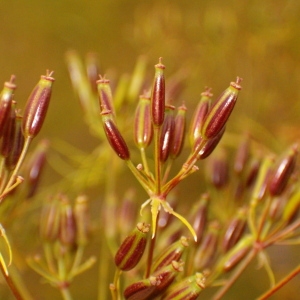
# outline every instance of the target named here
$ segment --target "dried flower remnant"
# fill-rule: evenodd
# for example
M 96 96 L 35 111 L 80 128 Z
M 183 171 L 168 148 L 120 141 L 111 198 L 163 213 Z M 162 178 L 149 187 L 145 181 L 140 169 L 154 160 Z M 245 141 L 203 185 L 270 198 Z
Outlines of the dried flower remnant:
M 117 267 L 121 270 L 126 271 L 130 270 L 135 267 L 140 260 L 144 252 L 146 246 L 147 240 L 147 234 L 149 231 L 149 225 L 142 223 L 138 223 L 136 227 L 133 231 L 123 242 L 119 248 L 115 256 L 115 263 Z
M 53 72 L 47 72 L 46 76 L 42 75 L 41 78 L 29 97 L 26 104 L 23 116 L 23 131 L 25 138 L 29 138 L 31 139 L 35 137 L 39 132 L 43 124 L 47 111 L 49 105 L 52 92 L 52 86 L 55 79 L 52 76 Z
M 110 86 L 110 81 L 104 77 L 100 76 L 100 79 L 96 82 L 98 91 L 99 99 L 100 110 L 103 111 L 103 110 L 107 110 L 111 111 L 112 115 L 115 116 L 115 112 L 113 102 L 112 92 Z

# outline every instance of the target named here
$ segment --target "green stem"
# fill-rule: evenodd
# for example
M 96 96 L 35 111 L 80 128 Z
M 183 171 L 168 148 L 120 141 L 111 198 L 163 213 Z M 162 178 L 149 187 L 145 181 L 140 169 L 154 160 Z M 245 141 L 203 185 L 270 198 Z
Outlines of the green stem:
M 121 300 L 120 291 L 120 283 L 119 285 L 120 280 L 120 276 L 122 272 L 120 269 L 116 269 L 115 273 L 114 280 L 113 284 L 110 285 L 110 287 L 112 298 L 114 300 Z
M 69 288 L 66 286 L 61 288 L 60 287 L 60 291 L 62 296 L 64 300 L 71 300 L 73 299 L 70 292 Z

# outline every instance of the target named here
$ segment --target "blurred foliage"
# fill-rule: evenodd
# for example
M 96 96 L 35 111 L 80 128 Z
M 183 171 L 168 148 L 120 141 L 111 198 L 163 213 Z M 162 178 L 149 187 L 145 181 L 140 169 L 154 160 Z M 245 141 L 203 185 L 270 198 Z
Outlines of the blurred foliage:
M 83 55 L 91 51 L 99 54 L 101 73 L 109 73 L 114 85 L 122 73 L 133 70 L 137 57 L 147 55 L 151 67 L 161 55 L 166 66 L 167 78 L 181 69 L 187 72 L 186 88 L 178 101 L 184 101 L 188 107 L 195 107 L 204 86 L 212 86 L 215 96 L 232 80 L 238 75 L 244 78 L 242 94 L 229 124 L 226 144 L 236 148 L 236 135 L 248 130 L 258 142 L 262 142 L 269 150 L 279 153 L 289 144 L 299 139 L 300 53 L 300 4 L 299 0 L 267 1 L 250 0 L 242 2 L 235 0 L 222 1 L 214 0 L 192 1 L 174 0 L 136 1 L 132 0 L 86 1 L 81 0 L 41 1 L 0 1 L 0 17 L 1 21 L 0 48 L 1 82 L 7 81 L 11 74 L 15 74 L 18 87 L 17 100 L 22 107 L 39 75 L 47 69 L 54 69 L 55 82 L 52 102 L 41 134 L 50 139 L 54 148 L 59 148 L 63 155 L 52 154 L 52 162 L 59 159 L 63 168 L 54 171 L 49 168 L 43 179 L 42 186 L 47 187 L 57 183 L 58 178 L 65 176 L 69 167 L 72 172 L 78 166 L 98 166 L 96 160 L 99 140 L 91 135 L 83 119 L 79 102 L 72 89 L 65 61 L 65 53 L 73 48 Z M 30 252 L 39 242 L 35 238 L 27 239 L 33 232 L 29 225 L 38 223 L 35 211 L 39 204 L 34 202 L 33 208 L 27 209 L 22 218 L 30 220 L 24 227 L 19 222 L 11 225 L 14 230 L 8 234 L 20 235 L 15 243 L 25 252 L 24 243 Z M 91 290 L 91 298 L 96 297 L 96 267 L 85 275 L 89 280 L 76 279 L 72 287 L 78 299 L 86 298 L 85 289 Z M 30 290 L 36 290 L 35 299 L 53 299 L 58 296 L 46 285 L 39 285 L 37 276 L 23 267 Z M 273 299 L 294 298 L 297 285 L 292 283 Z M 266 287 L 265 278 L 256 281 L 255 271 L 247 274 L 257 289 L 261 290 L 260 282 Z M 128 184 L 129 178 L 120 178 L 120 194 Z M 0 299 L 11 299 L 5 287 L 1 287 Z M 99 184 L 96 171 L 92 175 L 87 185 Z M 92 205 L 94 217 L 99 214 L 99 204 L 94 200 Z M 197 185 L 199 178 L 195 176 L 184 188 Z M 279 275 L 287 272 L 285 265 L 277 265 Z M 92 193 L 96 200 L 101 197 L 101 187 Z M 102 246 L 96 238 L 90 252 Z M 22 261 L 23 252 L 14 255 L 15 260 Z M 77 186 L 76 192 L 85 188 L 81 181 Z M 191 199 L 200 192 L 196 189 L 191 192 Z M 69 180 L 76 179 L 76 173 L 71 173 Z M 80 164 L 87 152 L 86 164 Z M 242 296 L 246 299 L 253 299 L 254 295 Z M 286 256 L 290 258 L 288 250 Z

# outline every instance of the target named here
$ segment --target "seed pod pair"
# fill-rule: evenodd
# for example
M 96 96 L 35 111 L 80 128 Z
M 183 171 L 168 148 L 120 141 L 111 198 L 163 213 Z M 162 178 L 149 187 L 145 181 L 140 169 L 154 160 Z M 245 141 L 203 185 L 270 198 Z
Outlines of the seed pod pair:
M 52 76 L 52 72 L 47 72 L 47 76 L 41 76 L 41 78 L 29 97 L 24 110 L 22 127 L 25 138 L 34 138 L 39 132 L 43 124 L 46 115 L 50 100 L 52 92 L 52 87 L 54 80 Z
M 140 260 L 144 252 L 146 246 L 147 240 L 147 234 L 149 231 L 150 225 L 142 223 L 138 223 L 136 227 L 132 232 L 123 242 L 119 248 L 115 256 L 115 263 L 118 268 L 123 271 L 128 271 L 135 267 Z

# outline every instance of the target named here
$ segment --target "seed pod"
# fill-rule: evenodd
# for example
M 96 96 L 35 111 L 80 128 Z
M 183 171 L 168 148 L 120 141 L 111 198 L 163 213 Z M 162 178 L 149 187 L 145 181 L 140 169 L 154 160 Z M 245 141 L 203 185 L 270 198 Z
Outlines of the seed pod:
M 98 93 L 99 97 L 99 101 L 100 109 L 101 111 L 106 110 L 110 111 L 114 118 L 115 116 L 115 112 L 113 103 L 112 90 L 111 92 L 110 82 L 109 80 L 105 78 L 100 76 L 100 79 L 96 82 L 97 84 Z
M 183 253 L 188 246 L 189 246 L 188 241 L 186 237 L 182 236 L 179 240 L 172 244 L 159 255 L 155 259 L 152 266 L 152 273 L 156 272 L 165 266 L 169 265 L 173 261 L 179 261 Z
M 44 204 L 42 209 L 40 223 L 40 235 L 42 239 L 48 242 L 52 242 L 56 241 L 59 235 L 60 221 L 60 203 L 59 203 L 57 198 L 52 198 L 48 200 L 46 204 Z
M 203 140 L 202 136 L 198 136 L 200 137 L 196 140 L 194 147 L 194 151 L 197 151 L 198 155 L 197 154 L 197 159 L 204 159 L 208 157 L 214 150 L 219 143 L 225 131 L 225 127 L 222 127 L 224 128 L 220 131 L 218 135 L 206 141 L 205 142 L 204 146 L 200 147 L 201 143 L 202 145 Z
M 22 131 L 22 117 L 18 114 L 15 119 L 14 132 L 11 142 L 11 150 L 5 160 L 5 165 L 8 170 L 12 171 L 16 166 L 22 151 L 24 144 L 24 137 Z
M 211 95 L 211 88 L 206 88 L 204 92 L 202 94 L 201 92 L 201 97 L 199 102 L 194 112 L 191 123 L 189 131 L 189 135 L 191 146 L 193 146 L 198 138 L 201 136 L 201 130 L 203 123 L 204 120 L 207 114 L 211 107 L 211 99 L 213 95 L 212 93 Z
M 105 110 L 104 109 L 101 113 L 102 120 L 104 131 L 108 140 L 108 141 L 113 149 L 120 158 L 124 160 L 128 160 L 130 157 L 130 153 L 126 143 L 117 127 L 115 121 L 114 123 L 113 117 L 111 111 Z
M 209 225 L 207 233 L 204 236 L 201 243 L 199 248 L 195 256 L 195 265 L 197 269 L 203 269 L 209 266 L 209 265 L 213 260 L 216 255 L 217 250 L 218 242 L 220 227 L 219 223 L 216 221 L 212 221 Z
M 16 86 L 14 83 L 15 78 L 13 74 L 9 82 L 5 82 L 4 85 L 3 89 L 0 94 L 0 137 L 2 136 L 4 131 L 5 125 L 9 116 L 11 108 L 12 98 L 13 100 L 13 94 L 16 88 Z
M 153 125 L 159 127 L 163 124 L 164 120 L 165 108 L 165 84 L 164 71 L 165 67 L 161 62 L 161 57 L 158 64 L 155 67 L 155 76 L 153 85 L 152 89 L 151 102 L 151 114 Z
M 272 196 L 277 196 L 281 194 L 284 190 L 291 176 L 291 175 L 295 168 L 296 164 L 296 159 L 298 151 L 297 149 L 297 145 L 293 145 L 283 157 L 277 164 L 274 169 L 270 176 L 269 183 L 269 191 Z
M 156 278 L 157 277 L 151 276 L 149 278 L 136 282 L 128 286 L 124 291 L 124 295 L 125 299 L 130 300 L 139 300 L 144 299 L 144 300 L 148 299 L 155 290 L 156 287 L 158 283 L 158 282 Z
M 180 262 L 176 261 L 172 261 L 171 264 L 168 265 L 160 269 L 152 275 L 155 276 L 158 283 L 151 297 L 153 300 L 153 297 L 160 295 L 170 286 L 178 274 L 183 271 L 183 266 L 184 264 L 181 260 Z
M 283 211 L 283 215 L 282 218 L 284 222 L 290 223 L 298 213 L 300 206 L 300 192 L 299 187 L 289 198 L 288 202 L 285 206 Z
M 196 300 L 201 292 L 205 287 L 205 277 L 200 273 L 196 273 L 196 274 L 186 278 L 170 288 L 167 292 L 161 299 L 164 300 Z
M 225 253 L 226 252 L 232 248 L 239 240 L 242 236 L 245 231 L 246 227 L 247 219 L 247 210 L 244 206 L 238 210 L 237 216 L 236 216 L 230 221 L 226 230 L 224 236 L 222 244 L 222 249 Z
M 209 199 L 209 195 L 207 194 L 203 194 L 200 199 L 198 203 L 193 216 L 193 220 L 192 224 L 195 231 L 197 235 L 197 240 L 198 244 L 201 241 L 207 222 L 208 209 Z
M 140 260 L 144 252 L 146 246 L 147 240 L 147 234 L 149 230 L 150 225 L 142 223 L 138 223 L 136 227 L 132 232 L 123 242 L 119 248 L 115 256 L 115 263 L 117 267 L 121 270 L 126 271 L 130 270 L 135 267 Z
M 68 198 L 64 196 L 61 197 L 60 220 L 60 232 L 59 239 L 62 244 L 69 247 L 74 247 L 76 244 L 77 230 L 75 218 L 73 210 Z
M 78 245 L 86 245 L 88 241 L 90 232 L 89 221 L 88 200 L 86 196 L 82 195 L 76 198 L 74 209 L 74 216 L 76 224 L 77 232 L 77 236 L 76 241 Z
M 211 162 L 210 163 L 210 176 L 211 182 L 217 189 L 221 189 L 223 187 L 228 183 L 229 177 L 229 169 L 228 160 L 225 151 L 217 151 L 216 155 L 213 157 Z
M 151 105 L 150 98 L 149 98 L 145 96 L 140 96 L 140 99 L 135 113 L 134 134 L 134 140 L 136 144 L 139 149 L 144 149 L 148 146 L 149 146 L 152 140 L 153 134 L 153 129 L 151 119 L 150 108 L 151 110 L 150 103 Z
M 39 132 L 43 124 L 46 115 L 50 100 L 52 91 L 52 86 L 55 78 L 51 77 L 53 72 L 47 72 L 47 76 L 41 76 L 41 79 L 33 90 L 27 101 L 24 112 L 23 117 L 23 133 L 26 138 L 34 138 Z
M 46 154 L 49 147 L 49 141 L 47 140 L 43 140 L 39 142 L 39 143 L 31 158 L 31 160 L 27 169 L 28 169 L 27 183 L 28 187 L 27 198 L 31 198 L 34 195 L 37 188 L 39 184 L 40 180 L 46 161 Z
M 175 118 L 174 137 L 173 135 L 171 150 L 170 154 L 172 159 L 173 159 L 177 158 L 180 154 L 182 150 L 184 143 L 185 137 L 186 117 L 186 111 L 187 109 L 183 103 L 178 109 L 178 110 L 177 114 Z
M 249 135 L 246 135 L 240 144 L 237 151 L 234 163 L 234 170 L 237 174 L 241 174 L 245 168 L 246 165 L 249 159 L 250 145 L 250 140 Z
M 175 125 L 174 121 L 174 111 L 175 107 L 171 105 L 167 105 L 165 111 L 165 116 L 163 124 L 161 129 L 160 142 L 160 160 L 161 162 L 165 162 L 168 158 L 170 153 L 172 141 L 174 133 L 174 129 Z
M 218 135 L 225 125 L 232 111 L 237 100 L 238 94 L 241 89 L 240 83 L 242 78 L 237 77 L 236 82 L 231 82 L 229 87 L 222 93 L 214 104 L 211 109 L 207 114 L 203 123 L 201 134 L 205 139 L 210 139 Z

